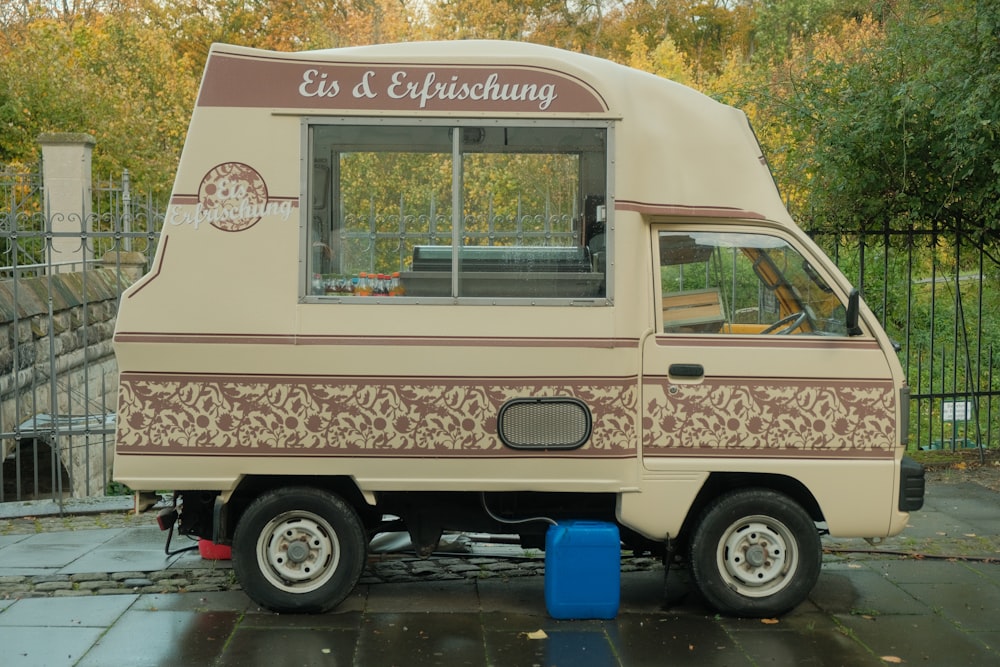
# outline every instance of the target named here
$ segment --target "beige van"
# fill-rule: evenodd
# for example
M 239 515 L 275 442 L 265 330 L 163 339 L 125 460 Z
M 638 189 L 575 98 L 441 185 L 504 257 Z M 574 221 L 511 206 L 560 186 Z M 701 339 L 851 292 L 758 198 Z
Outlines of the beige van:
M 605 520 L 619 525 L 624 551 L 684 559 L 704 597 L 723 613 L 766 617 L 788 611 L 806 597 L 821 571 L 821 535 L 877 538 L 899 533 L 923 500 L 923 471 L 905 455 L 909 393 L 893 345 L 844 277 L 788 216 L 745 115 L 680 85 L 594 57 L 523 43 L 464 41 L 279 53 L 218 44 L 211 50 L 180 163 L 161 240 L 150 271 L 123 296 L 114 340 L 121 372 L 115 477 L 136 491 L 174 489 L 181 533 L 232 545 L 235 571 L 245 591 L 261 605 L 282 612 L 319 612 L 336 606 L 356 585 L 374 534 L 405 529 L 420 554 L 431 554 L 445 530 L 519 534 L 525 547 L 541 546 L 550 520 Z

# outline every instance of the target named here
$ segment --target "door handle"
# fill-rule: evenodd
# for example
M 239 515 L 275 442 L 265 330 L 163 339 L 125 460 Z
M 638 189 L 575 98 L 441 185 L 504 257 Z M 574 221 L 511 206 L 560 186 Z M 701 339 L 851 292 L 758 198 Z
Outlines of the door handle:
M 668 371 L 669 375 L 675 377 L 698 378 L 704 376 L 704 367 L 700 364 L 688 364 L 676 363 L 670 365 Z

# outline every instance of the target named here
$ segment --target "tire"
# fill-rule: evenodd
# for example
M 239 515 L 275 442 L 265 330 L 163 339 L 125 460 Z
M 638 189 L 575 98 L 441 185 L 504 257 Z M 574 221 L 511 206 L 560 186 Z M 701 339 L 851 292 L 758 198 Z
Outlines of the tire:
M 690 542 L 689 561 L 693 581 L 711 606 L 724 614 L 757 618 L 778 616 L 792 609 L 806 599 L 819 577 L 822 555 L 819 533 L 813 520 L 803 508 L 788 496 L 765 489 L 744 489 L 721 496 L 708 505 L 699 517 Z
M 279 613 L 321 613 L 336 607 L 355 587 L 367 558 L 367 542 L 357 512 L 339 497 L 322 490 L 306 487 L 270 490 L 252 502 L 238 521 L 233 541 L 232 560 L 237 579 L 249 597 L 263 607 Z

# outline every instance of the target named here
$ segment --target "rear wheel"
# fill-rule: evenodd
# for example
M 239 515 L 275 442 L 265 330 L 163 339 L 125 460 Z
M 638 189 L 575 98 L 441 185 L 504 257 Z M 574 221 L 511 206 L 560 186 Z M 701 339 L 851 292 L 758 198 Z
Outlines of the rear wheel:
M 780 615 L 801 603 L 813 588 L 820 573 L 822 553 L 818 531 L 812 519 L 799 504 L 785 495 L 765 489 L 745 489 L 721 496 L 709 505 L 700 516 L 690 543 L 690 563 L 693 580 L 709 603 L 723 613 L 752 617 L 764 617 Z
M 249 597 L 262 606 L 281 613 L 319 613 L 333 608 L 347 596 L 357 583 L 366 559 L 366 542 L 361 523 L 355 511 L 339 497 L 322 490 L 306 487 L 270 490 L 250 504 L 238 522 L 233 543 L 233 566 L 240 584 Z

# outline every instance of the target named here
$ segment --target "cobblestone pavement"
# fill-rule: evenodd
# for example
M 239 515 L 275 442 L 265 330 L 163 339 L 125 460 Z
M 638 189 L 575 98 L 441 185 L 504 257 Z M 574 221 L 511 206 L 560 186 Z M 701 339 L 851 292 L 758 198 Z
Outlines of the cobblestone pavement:
M 228 561 L 205 561 L 205 568 L 171 568 L 151 572 L 129 571 L 106 573 L 57 574 L 0 576 L 0 599 L 39 597 L 73 597 L 94 595 L 215 592 L 241 589 Z M 435 556 L 429 559 L 421 559 L 405 553 L 371 555 L 359 584 L 398 583 L 540 576 L 544 574 L 544 558 L 540 555 L 516 556 L 506 553 L 496 556 L 471 555 L 461 556 Z M 659 559 L 649 557 L 623 558 L 622 572 L 663 569 Z
M 0 599 L 35 597 L 64 597 L 98 595 L 228 591 L 240 589 L 228 561 L 189 561 L 203 565 L 199 567 L 174 567 L 152 572 L 127 571 L 66 574 L 17 574 L 0 577 Z M 462 555 L 439 555 L 422 560 L 408 553 L 373 554 L 362 577 L 361 584 L 391 583 L 541 576 L 545 567 L 542 554 L 508 546 L 493 550 L 489 547 Z M 957 528 L 953 530 L 920 530 L 919 512 L 905 532 L 874 547 L 861 540 L 823 540 L 828 562 L 846 559 L 894 558 L 913 559 L 945 559 L 981 562 L 1000 562 L 1000 535 L 980 534 Z M 138 515 L 125 511 L 116 511 L 56 516 L 24 516 L 0 519 L 0 537 L 63 531 L 147 527 L 155 526 L 155 510 Z M 629 557 L 622 560 L 622 572 L 663 569 L 659 558 Z M 963 482 L 962 477 L 930 473 L 930 485 L 956 488 L 955 484 L 967 484 L 971 491 L 986 490 L 985 485 Z M 181 538 L 175 538 L 173 548 L 185 546 Z
M 205 560 L 202 568 L 171 568 L 149 572 L 134 571 L 0 576 L 0 599 L 36 597 L 70 597 L 94 595 L 170 593 L 181 592 L 214 592 L 240 589 L 229 562 Z M 437 555 L 429 559 L 421 559 L 407 553 L 372 554 L 360 583 L 366 584 L 539 576 L 544 572 L 544 560 L 540 552 L 500 545 L 496 556 L 484 556 L 471 553 L 463 555 Z M 147 527 L 155 527 L 155 511 L 138 515 L 123 511 L 59 516 L 28 516 L 0 520 L 0 536 L 29 535 L 48 532 Z M 623 572 L 662 567 L 656 558 L 628 558 L 623 561 Z M 171 549 L 184 548 L 183 538 L 175 538 Z

